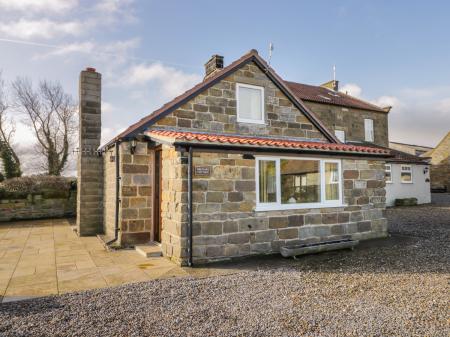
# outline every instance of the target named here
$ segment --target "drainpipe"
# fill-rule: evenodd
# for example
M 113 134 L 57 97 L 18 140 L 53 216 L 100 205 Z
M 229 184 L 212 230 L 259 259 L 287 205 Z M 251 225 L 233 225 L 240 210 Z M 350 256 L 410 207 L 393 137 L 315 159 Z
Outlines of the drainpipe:
M 106 243 L 106 245 L 110 245 L 110 244 L 115 242 L 118 240 L 119 224 L 119 216 L 120 196 L 119 192 L 120 186 L 120 179 L 121 181 L 120 172 L 120 162 L 119 157 L 120 153 L 119 149 L 120 145 L 120 141 L 116 141 L 115 144 L 115 164 L 116 174 L 115 205 L 115 209 L 114 234 L 114 238 Z
M 192 226 L 193 221 L 192 202 L 192 166 L 193 148 L 189 145 L 188 152 L 188 251 L 189 255 L 188 260 L 188 267 L 192 267 L 193 264 L 192 259 L 193 235 L 192 230 L 193 224 Z

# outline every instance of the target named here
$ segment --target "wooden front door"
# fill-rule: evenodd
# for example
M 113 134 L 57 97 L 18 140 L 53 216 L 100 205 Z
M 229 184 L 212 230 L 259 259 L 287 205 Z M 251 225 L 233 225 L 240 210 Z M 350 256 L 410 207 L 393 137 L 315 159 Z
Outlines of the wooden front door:
M 159 242 L 161 241 L 161 180 L 162 176 L 161 171 L 161 149 L 156 149 L 154 159 L 154 182 L 153 215 L 153 240 Z

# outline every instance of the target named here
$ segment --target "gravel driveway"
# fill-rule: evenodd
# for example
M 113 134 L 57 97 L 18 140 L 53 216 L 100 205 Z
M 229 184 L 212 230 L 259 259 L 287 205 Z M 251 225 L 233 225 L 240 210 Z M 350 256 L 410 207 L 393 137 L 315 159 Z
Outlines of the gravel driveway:
M 392 238 L 362 243 L 355 251 L 332 252 L 290 260 L 274 257 L 248 260 L 239 264 L 241 272 L 225 276 L 160 280 L 112 288 L 38 299 L 0 305 L 0 336 L 303 336 L 446 336 L 450 334 L 448 307 L 450 254 L 450 205 L 388 209 Z

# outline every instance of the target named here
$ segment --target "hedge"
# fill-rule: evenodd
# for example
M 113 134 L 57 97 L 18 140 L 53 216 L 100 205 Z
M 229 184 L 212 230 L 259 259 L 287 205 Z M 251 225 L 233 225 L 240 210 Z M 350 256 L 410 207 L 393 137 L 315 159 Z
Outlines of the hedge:
M 43 195 L 44 198 L 56 198 L 69 197 L 72 190 L 76 190 L 76 179 L 72 178 L 56 176 L 40 175 L 33 175 L 31 176 L 26 176 L 8 179 L 0 183 L 0 199 L 18 199 L 27 198 L 28 195 Z

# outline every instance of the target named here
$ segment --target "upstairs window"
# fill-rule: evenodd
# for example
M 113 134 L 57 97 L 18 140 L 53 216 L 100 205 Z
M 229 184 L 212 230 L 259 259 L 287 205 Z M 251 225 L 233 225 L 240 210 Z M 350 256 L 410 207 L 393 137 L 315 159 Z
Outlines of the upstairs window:
M 365 138 L 365 141 L 369 142 L 373 142 L 374 140 L 374 133 L 373 120 L 371 119 L 364 119 Z
M 412 166 L 410 165 L 401 165 L 401 183 L 412 183 Z
M 385 167 L 385 182 L 388 183 L 392 183 L 392 165 L 390 164 L 386 164 Z
M 236 86 L 237 108 L 237 122 L 251 123 L 264 124 L 264 88 L 259 86 L 255 86 L 251 85 L 238 83 Z
M 335 130 L 335 135 L 338 139 L 340 141 L 343 143 L 345 143 L 346 139 L 345 141 L 345 131 L 341 130 Z

